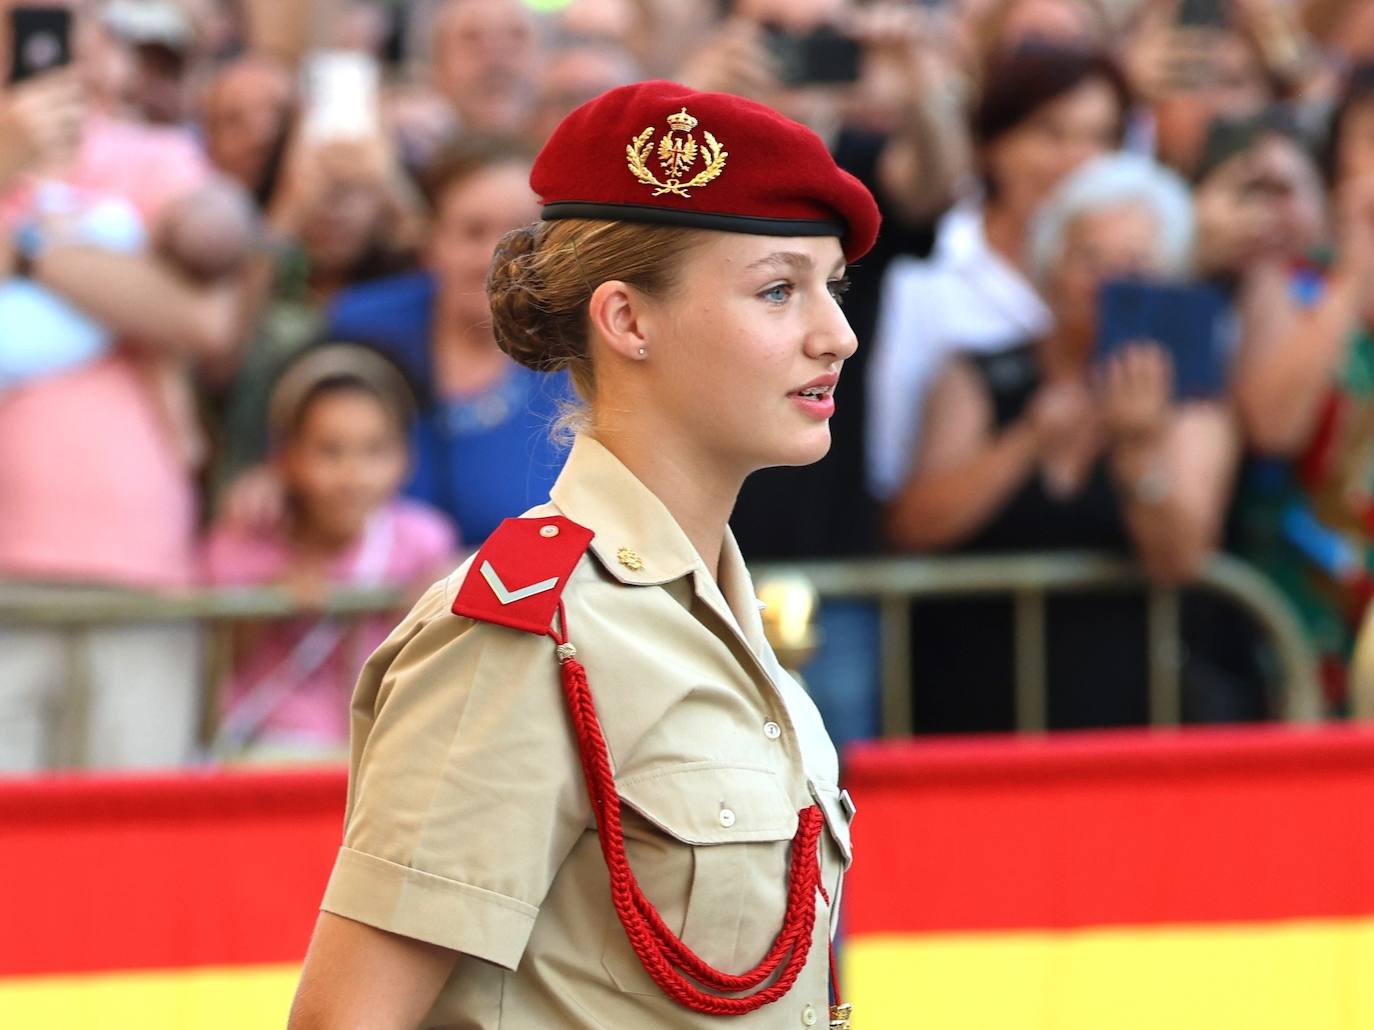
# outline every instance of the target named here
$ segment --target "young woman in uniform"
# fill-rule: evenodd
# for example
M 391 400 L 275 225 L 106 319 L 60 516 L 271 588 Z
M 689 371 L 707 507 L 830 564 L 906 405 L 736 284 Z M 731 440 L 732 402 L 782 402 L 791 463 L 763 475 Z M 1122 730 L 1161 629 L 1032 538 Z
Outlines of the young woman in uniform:
M 518 361 L 541 370 L 569 369 L 585 405 L 577 438 L 548 503 L 504 524 L 474 558 L 432 589 L 366 665 L 353 701 L 351 771 L 345 832 L 292 1012 L 292 1029 L 439 1027 L 544 1030 L 847 1025 L 835 999 L 828 945 L 849 850 L 850 803 L 838 788 L 836 755 L 812 702 L 779 665 L 763 635 L 752 584 L 726 522 L 744 477 L 765 466 L 812 463 L 827 454 L 835 383 L 856 342 L 839 307 L 846 265 L 872 246 L 879 217 L 867 190 L 835 165 L 818 136 L 759 104 L 657 81 L 615 89 L 568 115 L 538 157 L 530 181 L 543 204 L 543 220 L 502 239 L 487 283 L 498 343 Z

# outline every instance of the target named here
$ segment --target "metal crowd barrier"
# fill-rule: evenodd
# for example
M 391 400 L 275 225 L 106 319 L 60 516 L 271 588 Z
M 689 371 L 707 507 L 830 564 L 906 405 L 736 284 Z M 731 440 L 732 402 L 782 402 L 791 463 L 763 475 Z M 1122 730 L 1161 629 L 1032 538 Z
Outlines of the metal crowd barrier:
M 874 599 L 880 607 L 882 664 L 882 731 L 885 736 L 901 736 L 911 731 L 912 660 L 909 636 L 910 602 L 921 598 L 998 594 L 1011 596 L 1014 605 L 1015 689 L 1017 724 L 1023 732 L 1046 729 L 1046 597 L 1052 593 L 1112 590 L 1145 591 L 1147 598 L 1150 722 L 1156 726 L 1178 725 L 1181 715 L 1180 590 L 1151 584 L 1134 561 L 1093 553 L 1066 552 L 1054 554 L 888 558 L 756 566 L 753 570 L 757 582 L 771 575 L 799 575 L 810 581 L 822 598 Z M 1292 610 L 1270 582 L 1247 564 L 1227 555 L 1216 555 L 1189 589 L 1214 591 L 1247 612 L 1269 638 L 1279 670 L 1275 708 L 1288 722 L 1315 722 L 1323 716 L 1323 704 L 1316 656 Z
M 349 632 L 360 617 L 393 612 L 398 622 L 413 595 L 392 587 L 344 588 L 333 592 L 317 606 L 304 607 L 285 590 L 268 587 L 143 591 L 104 587 L 0 582 L 0 627 L 24 627 L 57 630 L 73 635 L 84 629 L 100 626 L 197 621 L 204 626 L 199 744 L 208 750 L 214 746 L 219 728 L 220 692 L 227 680 L 233 655 L 228 630 L 235 621 L 284 619 L 303 616 L 342 618 Z M 78 730 L 85 722 L 90 698 L 84 663 L 70 661 L 71 642 L 63 703 L 68 709 L 67 725 Z M 58 753 L 79 756 L 81 747 L 66 739 L 58 745 Z
M 1052 555 L 946 556 L 756 565 L 755 581 L 782 574 L 806 577 L 821 597 L 873 599 L 881 610 L 882 724 L 884 736 L 910 732 L 912 671 L 908 621 L 911 602 L 922 597 L 1007 594 L 1014 600 L 1015 686 L 1018 727 L 1034 732 L 1046 728 L 1046 599 L 1051 593 L 1111 590 L 1146 591 L 1151 724 L 1176 725 L 1181 716 L 1179 590 L 1151 584 L 1132 561 L 1091 553 L 1063 553 Z M 101 624 L 195 620 L 219 625 L 239 619 L 283 618 L 305 614 L 286 592 L 270 588 L 151 593 L 99 588 L 41 587 L 0 583 L 0 624 L 74 629 Z M 1315 655 L 1287 604 L 1263 576 L 1239 560 L 1219 554 L 1189 588 L 1215 591 L 1249 614 L 1268 636 L 1280 669 L 1275 709 L 1288 721 L 1311 722 L 1321 718 L 1323 708 Z M 308 614 L 354 617 L 400 609 L 405 597 L 396 589 L 340 589 Z M 212 713 L 215 683 L 211 682 L 205 710 Z

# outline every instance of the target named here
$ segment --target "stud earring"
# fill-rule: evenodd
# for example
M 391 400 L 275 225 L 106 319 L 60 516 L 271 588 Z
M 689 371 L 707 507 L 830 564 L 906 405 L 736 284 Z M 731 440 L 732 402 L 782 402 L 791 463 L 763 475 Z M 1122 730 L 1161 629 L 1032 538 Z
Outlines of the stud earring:
M 646 348 L 641 346 L 638 350 L 638 357 L 642 359 L 647 356 Z

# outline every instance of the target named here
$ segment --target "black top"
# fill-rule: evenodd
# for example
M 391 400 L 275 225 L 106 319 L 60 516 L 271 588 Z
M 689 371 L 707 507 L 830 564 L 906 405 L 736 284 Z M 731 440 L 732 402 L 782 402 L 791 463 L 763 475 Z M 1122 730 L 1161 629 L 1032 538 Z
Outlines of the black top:
M 1092 550 L 1131 553 L 1132 545 L 1105 461 L 1096 461 L 1084 486 L 1070 498 L 1054 498 L 1045 490 L 1041 476 L 1033 474 L 997 515 L 964 549 L 975 552 L 1020 551 Z M 997 433 L 1002 431 L 1022 417 L 1040 385 L 1041 378 L 1033 344 L 1025 344 L 1006 351 L 967 357 L 991 396 Z
M 1048 717 L 1051 728 L 1095 727 L 1144 723 L 1148 718 L 1147 603 L 1139 591 L 1050 594 L 1046 606 Z M 914 713 L 918 732 L 995 731 L 1014 727 L 1014 662 L 1012 602 L 1001 598 L 926 602 L 913 606 Z M 1181 604 L 1183 714 L 1187 721 L 1207 722 L 1253 720 L 1266 714 L 1265 685 L 1255 627 L 1234 607 L 1210 593 L 1184 591 Z M 1098 460 L 1083 488 L 1071 498 L 1055 499 L 1044 490 L 1039 476 L 1032 476 L 963 550 L 969 553 L 1088 550 L 1133 554 L 1133 547 L 1104 457 Z M 969 361 L 991 397 L 999 432 L 1021 417 L 1042 382 L 1032 345 L 996 354 L 972 356 Z
M 766 469 L 747 479 L 731 522 L 743 553 L 752 561 L 819 558 L 870 554 L 878 551 L 877 506 L 865 483 L 865 370 L 876 323 L 882 280 L 891 261 L 902 254 L 926 257 L 934 245 L 934 224 L 904 225 L 878 183 L 877 164 L 886 136 L 847 130 L 842 132 L 833 151 L 837 163 L 865 184 L 877 199 L 883 219 L 875 247 L 848 270 L 851 286 L 843 305 L 858 342 L 858 351 L 845 362 L 837 395 L 837 411 L 831 421 L 832 449 L 825 459 L 806 467 Z

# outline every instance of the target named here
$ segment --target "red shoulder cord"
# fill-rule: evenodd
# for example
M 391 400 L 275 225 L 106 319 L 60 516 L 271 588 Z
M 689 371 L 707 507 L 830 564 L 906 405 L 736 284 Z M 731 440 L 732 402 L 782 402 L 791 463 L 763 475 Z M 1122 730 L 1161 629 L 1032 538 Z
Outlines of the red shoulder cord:
M 566 642 L 566 622 L 562 639 L 551 630 L 548 634 L 557 642 L 562 682 L 574 730 L 600 843 L 610 875 L 612 902 L 633 948 L 650 977 L 671 998 L 688 1009 L 710 1015 L 728 1016 L 748 1014 L 783 997 L 795 982 L 810 952 L 816 915 L 815 895 L 818 891 L 830 903 L 820 878 L 819 840 L 823 819 L 816 804 L 800 811 L 798 831 L 793 839 L 788 882 L 788 899 L 782 928 L 765 957 L 752 969 L 737 976 L 712 968 L 671 931 L 639 886 L 626 856 L 621 819 L 620 801 L 601 728 L 583 666 L 575 659 L 576 649 Z M 699 984 L 718 991 L 736 993 L 754 990 L 781 968 L 777 981 L 747 997 L 722 997 L 702 990 Z

